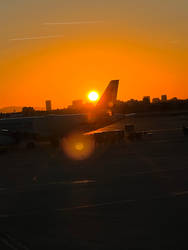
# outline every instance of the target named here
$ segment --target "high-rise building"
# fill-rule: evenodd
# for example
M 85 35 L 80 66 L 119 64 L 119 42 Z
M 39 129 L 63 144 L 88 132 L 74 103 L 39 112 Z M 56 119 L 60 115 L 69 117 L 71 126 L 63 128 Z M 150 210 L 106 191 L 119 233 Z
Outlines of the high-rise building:
M 143 99 L 143 103 L 146 104 L 150 104 L 150 96 L 144 96 Z
M 73 100 L 72 102 L 72 106 L 75 107 L 81 107 L 83 105 L 83 101 L 81 100 Z
M 154 104 L 159 103 L 160 103 L 160 99 L 158 98 L 153 98 L 152 101 L 152 103 L 156 103 Z
M 167 95 L 162 95 L 161 97 L 161 101 L 164 102 L 168 101 L 167 100 Z
M 52 107 L 51 100 L 46 100 L 46 111 L 51 111 Z

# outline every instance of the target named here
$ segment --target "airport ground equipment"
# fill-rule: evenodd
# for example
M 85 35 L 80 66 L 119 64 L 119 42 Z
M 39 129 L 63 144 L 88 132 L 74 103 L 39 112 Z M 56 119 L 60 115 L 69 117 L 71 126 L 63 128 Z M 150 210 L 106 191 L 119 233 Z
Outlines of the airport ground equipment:
M 101 144 L 107 145 L 110 144 L 116 144 L 120 143 L 124 141 L 124 131 L 122 130 L 115 130 L 113 131 L 109 131 L 98 133 L 93 134 L 95 142 L 96 145 Z
M 141 138 L 143 134 L 143 132 L 137 132 L 135 128 L 135 125 L 131 124 L 126 124 L 125 127 L 125 138 L 131 141 L 141 139 Z
M 183 130 L 184 135 L 187 136 L 188 136 L 188 127 L 183 126 L 182 128 Z

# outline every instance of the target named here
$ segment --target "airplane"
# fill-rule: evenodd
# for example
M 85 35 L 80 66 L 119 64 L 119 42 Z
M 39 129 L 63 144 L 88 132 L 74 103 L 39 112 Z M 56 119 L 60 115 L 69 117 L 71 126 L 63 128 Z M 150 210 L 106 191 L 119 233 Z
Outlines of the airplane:
M 56 115 L 52 115 L 33 117 L 24 117 L 1 119 L 0 122 L 0 145 L 8 145 L 17 144 L 25 142 L 28 147 L 34 145 L 35 141 L 50 141 L 53 145 L 57 144 L 60 139 L 65 137 L 74 131 L 81 133 L 87 132 L 101 128 L 114 123 L 121 119 L 125 118 L 126 114 L 116 114 L 112 112 L 112 109 L 116 103 L 119 83 L 119 80 L 111 80 L 100 99 L 96 105 L 95 109 L 91 112 L 87 114 L 74 114 Z

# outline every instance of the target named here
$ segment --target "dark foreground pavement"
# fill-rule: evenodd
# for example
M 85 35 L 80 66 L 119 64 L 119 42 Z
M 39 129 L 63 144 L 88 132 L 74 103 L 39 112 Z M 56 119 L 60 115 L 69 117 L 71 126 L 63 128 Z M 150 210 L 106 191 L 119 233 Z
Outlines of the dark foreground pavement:
M 142 141 L 129 142 L 108 147 L 99 147 L 91 158 L 82 162 L 75 162 L 68 159 L 59 151 L 46 146 L 30 151 L 14 151 L 0 155 L 1 176 L 0 174 L 0 249 L 139 249 L 188 249 L 188 156 L 187 152 L 188 146 L 188 138 L 184 137 L 177 123 L 177 119 L 158 118 L 152 123 L 153 135 L 144 137 Z M 148 122 L 143 117 L 143 122 L 137 125 L 143 129 Z

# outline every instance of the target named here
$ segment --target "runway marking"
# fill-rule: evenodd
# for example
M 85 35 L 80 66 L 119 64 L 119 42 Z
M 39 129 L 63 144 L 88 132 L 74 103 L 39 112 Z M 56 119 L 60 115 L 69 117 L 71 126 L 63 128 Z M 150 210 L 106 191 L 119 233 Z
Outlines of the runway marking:
M 4 233 L 5 234 L 1 233 L 0 236 L 0 242 L 4 244 L 4 246 L 8 247 L 9 249 L 18 250 L 28 250 L 28 248 L 20 242 L 19 242 L 14 238 L 9 235 L 10 234 Z
M 88 179 L 84 180 L 79 180 L 65 181 L 60 181 L 47 183 L 50 185 L 66 185 L 81 184 L 85 184 L 96 183 L 96 180 L 91 180 Z
M 183 191 L 181 192 L 177 192 L 173 193 L 174 195 L 178 197 L 179 196 L 187 196 L 188 195 L 188 191 Z
M 119 201 L 115 201 L 107 202 L 92 204 L 85 205 L 72 207 L 70 208 L 64 208 L 56 209 L 57 212 L 71 211 L 74 210 L 89 208 L 101 207 L 110 206 L 118 204 L 123 204 L 136 202 L 138 200 L 121 200 Z
M 78 185 L 85 184 L 83 185 L 89 184 L 96 183 L 96 180 L 92 179 L 84 179 L 82 180 L 61 181 L 57 181 L 41 184 L 36 183 L 34 184 L 23 186 L 16 186 L 12 188 L 8 188 L 4 187 L 5 188 L 0 188 L 0 194 L 2 191 L 2 193 L 6 191 L 9 192 L 17 193 L 21 193 L 31 191 L 38 191 L 38 188 L 49 187 L 47 186 L 58 185 Z M 25 190 L 21 190 L 24 189 L 25 187 Z M 16 189 L 18 190 L 15 190 Z
M 115 201 L 100 203 L 85 205 L 81 206 L 77 206 L 69 208 L 64 208 L 56 209 L 56 212 L 63 212 L 77 210 L 82 209 L 93 208 L 100 207 L 111 206 L 119 204 L 126 204 L 138 202 L 144 201 L 157 200 L 168 198 L 172 198 L 180 196 L 186 196 L 188 195 L 188 191 L 184 191 L 182 192 L 173 192 L 166 195 L 159 196 L 148 198 L 150 199 L 142 199 L 135 200 L 137 199 L 131 200 L 123 200 Z
M 159 170 L 161 169 L 157 170 L 145 171 L 141 172 L 143 171 L 133 173 L 131 174 L 132 173 L 129 174 L 121 175 L 121 177 L 129 177 L 139 175 L 152 174 L 163 173 L 167 173 L 171 172 L 178 171 L 188 170 L 188 167 L 184 167 L 186 168 L 171 169 L 163 169 Z
M 0 239 L 0 243 L 1 241 L 4 245 L 5 246 L 9 248 L 9 249 L 16 250 L 20 250 L 5 239 L 1 238 Z
M 175 131 L 180 131 L 183 129 L 181 128 L 176 128 L 172 129 L 166 129 L 152 130 L 148 130 L 148 132 L 162 132 Z
M 79 180 L 63 181 L 56 181 L 42 184 L 38 183 L 34 183 L 30 185 L 22 186 L 16 186 L 12 188 L 2 187 L 0 189 L 0 194 L 13 193 L 22 193 L 32 191 L 38 191 L 40 187 L 41 188 L 44 188 L 49 186 L 64 185 L 82 185 L 93 184 L 97 182 L 95 179 L 77 179 Z M 158 169 L 147 171 L 141 171 L 133 173 L 128 174 L 124 174 L 118 177 L 134 177 L 147 175 L 151 175 L 163 173 L 177 172 L 187 170 L 188 172 L 188 167 L 183 167 L 185 168 L 167 169 Z
M 172 141 L 165 139 L 167 140 L 163 139 L 165 140 L 157 140 L 153 141 L 155 140 L 151 141 L 149 142 L 155 144 L 167 143 Z
M 152 197 L 148 197 L 144 199 L 130 199 L 114 201 L 103 202 L 99 203 L 84 205 L 77 206 L 64 208 L 59 208 L 55 209 L 55 212 L 59 213 L 63 212 L 67 212 L 77 210 L 87 209 L 101 207 L 106 207 L 115 205 L 128 204 L 132 204 L 137 202 L 141 202 L 143 205 L 144 203 L 143 202 L 149 202 L 153 200 L 160 200 L 164 199 L 173 198 L 184 196 L 188 196 L 188 190 L 184 190 L 186 191 L 178 192 L 172 192 L 165 195 L 163 195 Z M 35 211 L 28 212 L 24 212 L 20 214 L 2 214 L 1 213 L 0 218 L 19 217 L 35 215 L 39 215 L 44 213 L 44 211 L 35 210 Z M 54 212 L 53 208 L 49 213 L 54 213 Z
M 176 139 L 175 141 L 175 139 L 157 140 L 150 141 L 149 143 L 154 144 L 169 143 L 181 143 L 186 141 L 182 138 L 183 139 L 177 139 L 179 140 Z

